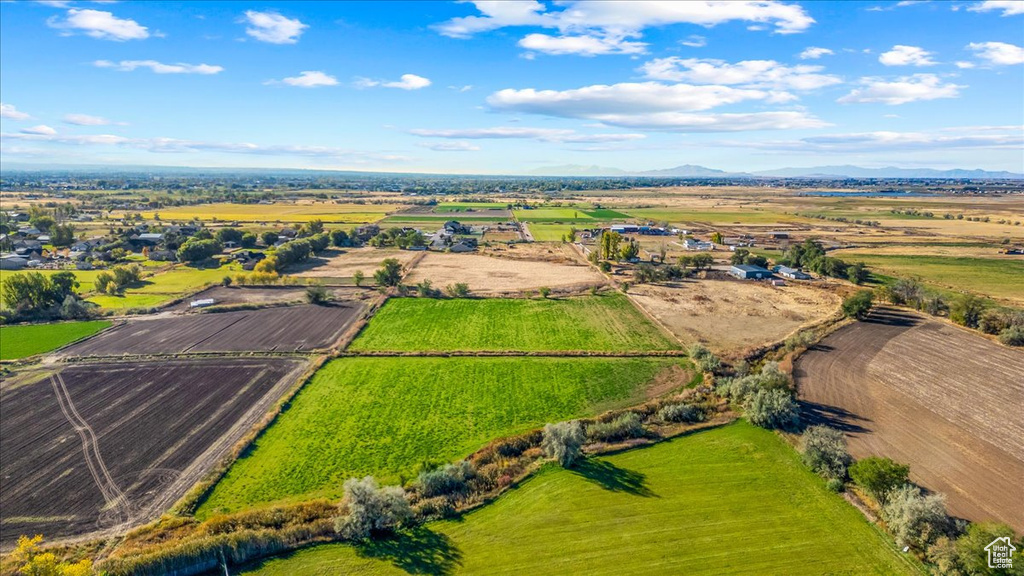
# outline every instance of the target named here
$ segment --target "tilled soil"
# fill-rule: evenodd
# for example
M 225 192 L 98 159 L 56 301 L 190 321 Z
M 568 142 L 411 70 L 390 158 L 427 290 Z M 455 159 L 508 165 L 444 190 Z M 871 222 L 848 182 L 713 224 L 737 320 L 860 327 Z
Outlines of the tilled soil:
M 21 534 L 44 534 L 50 540 L 93 532 L 118 531 L 152 520 L 177 500 L 238 441 L 298 377 L 307 361 L 281 358 L 237 358 L 229 359 L 160 361 L 144 363 L 77 364 L 30 383 L 0 389 L 0 498 L 0 543 L 9 544 Z
M 1024 531 L 1024 351 L 1003 346 L 958 328 L 907 312 L 884 308 L 874 312 L 868 321 L 855 323 L 836 332 L 796 360 L 794 373 L 804 409 L 812 422 L 823 422 L 846 431 L 853 457 L 885 456 L 911 465 L 911 480 L 930 490 L 945 494 L 950 513 L 973 521 L 998 520 Z

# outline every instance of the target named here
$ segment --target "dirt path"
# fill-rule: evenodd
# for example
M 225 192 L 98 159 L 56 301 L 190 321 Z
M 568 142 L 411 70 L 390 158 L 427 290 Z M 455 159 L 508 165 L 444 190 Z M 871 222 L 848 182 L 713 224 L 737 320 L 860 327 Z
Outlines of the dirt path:
M 875 455 L 886 456 L 911 465 L 911 480 L 929 489 L 947 495 L 950 513 L 972 520 L 998 520 L 1024 531 L 1024 409 L 1024 351 L 1006 348 L 967 331 L 904 311 L 882 308 L 866 322 L 855 323 L 836 332 L 797 360 L 794 372 L 805 411 L 813 422 L 822 422 L 844 430 L 849 437 L 851 453 L 858 458 Z

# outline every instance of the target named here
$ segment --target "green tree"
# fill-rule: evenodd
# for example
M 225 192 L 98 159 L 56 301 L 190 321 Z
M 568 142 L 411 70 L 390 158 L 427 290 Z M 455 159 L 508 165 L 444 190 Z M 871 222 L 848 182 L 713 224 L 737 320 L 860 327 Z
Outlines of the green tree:
M 842 304 L 842 311 L 846 316 L 860 320 L 866 318 L 872 307 L 874 295 L 873 291 L 869 290 L 860 290 L 845 299 Z
M 555 458 L 563 468 L 570 468 L 583 457 L 582 447 L 586 438 L 582 424 L 576 420 L 545 425 L 541 444 L 541 448 L 548 457 Z
M 382 263 L 382 267 L 375 272 L 374 276 L 376 283 L 380 286 L 397 286 L 401 283 L 402 275 L 402 267 L 398 260 L 393 258 L 387 258 Z
M 909 466 L 900 464 L 888 458 L 876 457 L 870 457 L 856 462 L 849 467 L 849 474 L 852 480 L 880 503 L 884 505 L 890 492 L 895 489 L 907 483 L 909 479 Z
M 358 288 L 362 283 L 365 277 L 365 275 L 362 270 L 358 270 L 353 273 L 353 279 L 354 283 Z
M 987 307 L 984 301 L 980 298 L 971 294 L 965 294 L 955 300 L 950 306 L 949 316 L 951 320 L 959 324 L 972 328 L 977 328 L 984 312 Z
M 265 231 L 260 234 L 260 239 L 263 244 L 268 247 L 272 245 L 278 241 L 279 236 L 276 232 L 270 231 Z
M 619 252 L 619 259 L 625 261 L 630 261 L 638 257 L 639 253 L 639 245 L 635 240 L 630 240 L 622 246 Z
M 68 224 L 66 225 L 55 225 L 51 231 L 51 244 L 57 247 L 62 247 L 70 245 L 74 242 L 74 236 L 76 229 L 74 225 Z
M 240 243 L 243 248 L 250 249 L 256 246 L 258 238 L 254 233 L 250 232 L 246 232 L 241 236 Z

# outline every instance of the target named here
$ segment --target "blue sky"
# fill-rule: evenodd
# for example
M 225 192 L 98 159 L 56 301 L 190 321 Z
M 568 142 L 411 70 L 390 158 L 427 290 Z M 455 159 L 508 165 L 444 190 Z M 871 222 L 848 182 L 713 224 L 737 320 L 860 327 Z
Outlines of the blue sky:
M 644 171 L 691 163 L 733 171 L 836 164 L 1024 171 L 1024 1 L 968 1 L 942 2 L 342 2 L 0 2 L 0 151 L 4 162 L 353 169 L 446 173 L 524 174 L 544 166 L 578 163 Z

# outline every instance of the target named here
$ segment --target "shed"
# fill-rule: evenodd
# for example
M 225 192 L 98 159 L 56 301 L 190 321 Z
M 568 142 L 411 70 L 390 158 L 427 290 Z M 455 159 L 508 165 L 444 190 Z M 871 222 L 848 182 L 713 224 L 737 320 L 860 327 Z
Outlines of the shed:
M 777 273 L 786 278 L 800 280 L 806 280 L 811 279 L 811 276 L 797 269 L 784 266 L 777 267 Z
M 764 279 L 772 277 L 772 272 L 760 266 L 750 265 L 733 265 L 730 269 L 729 273 L 734 276 L 740 279 Z

